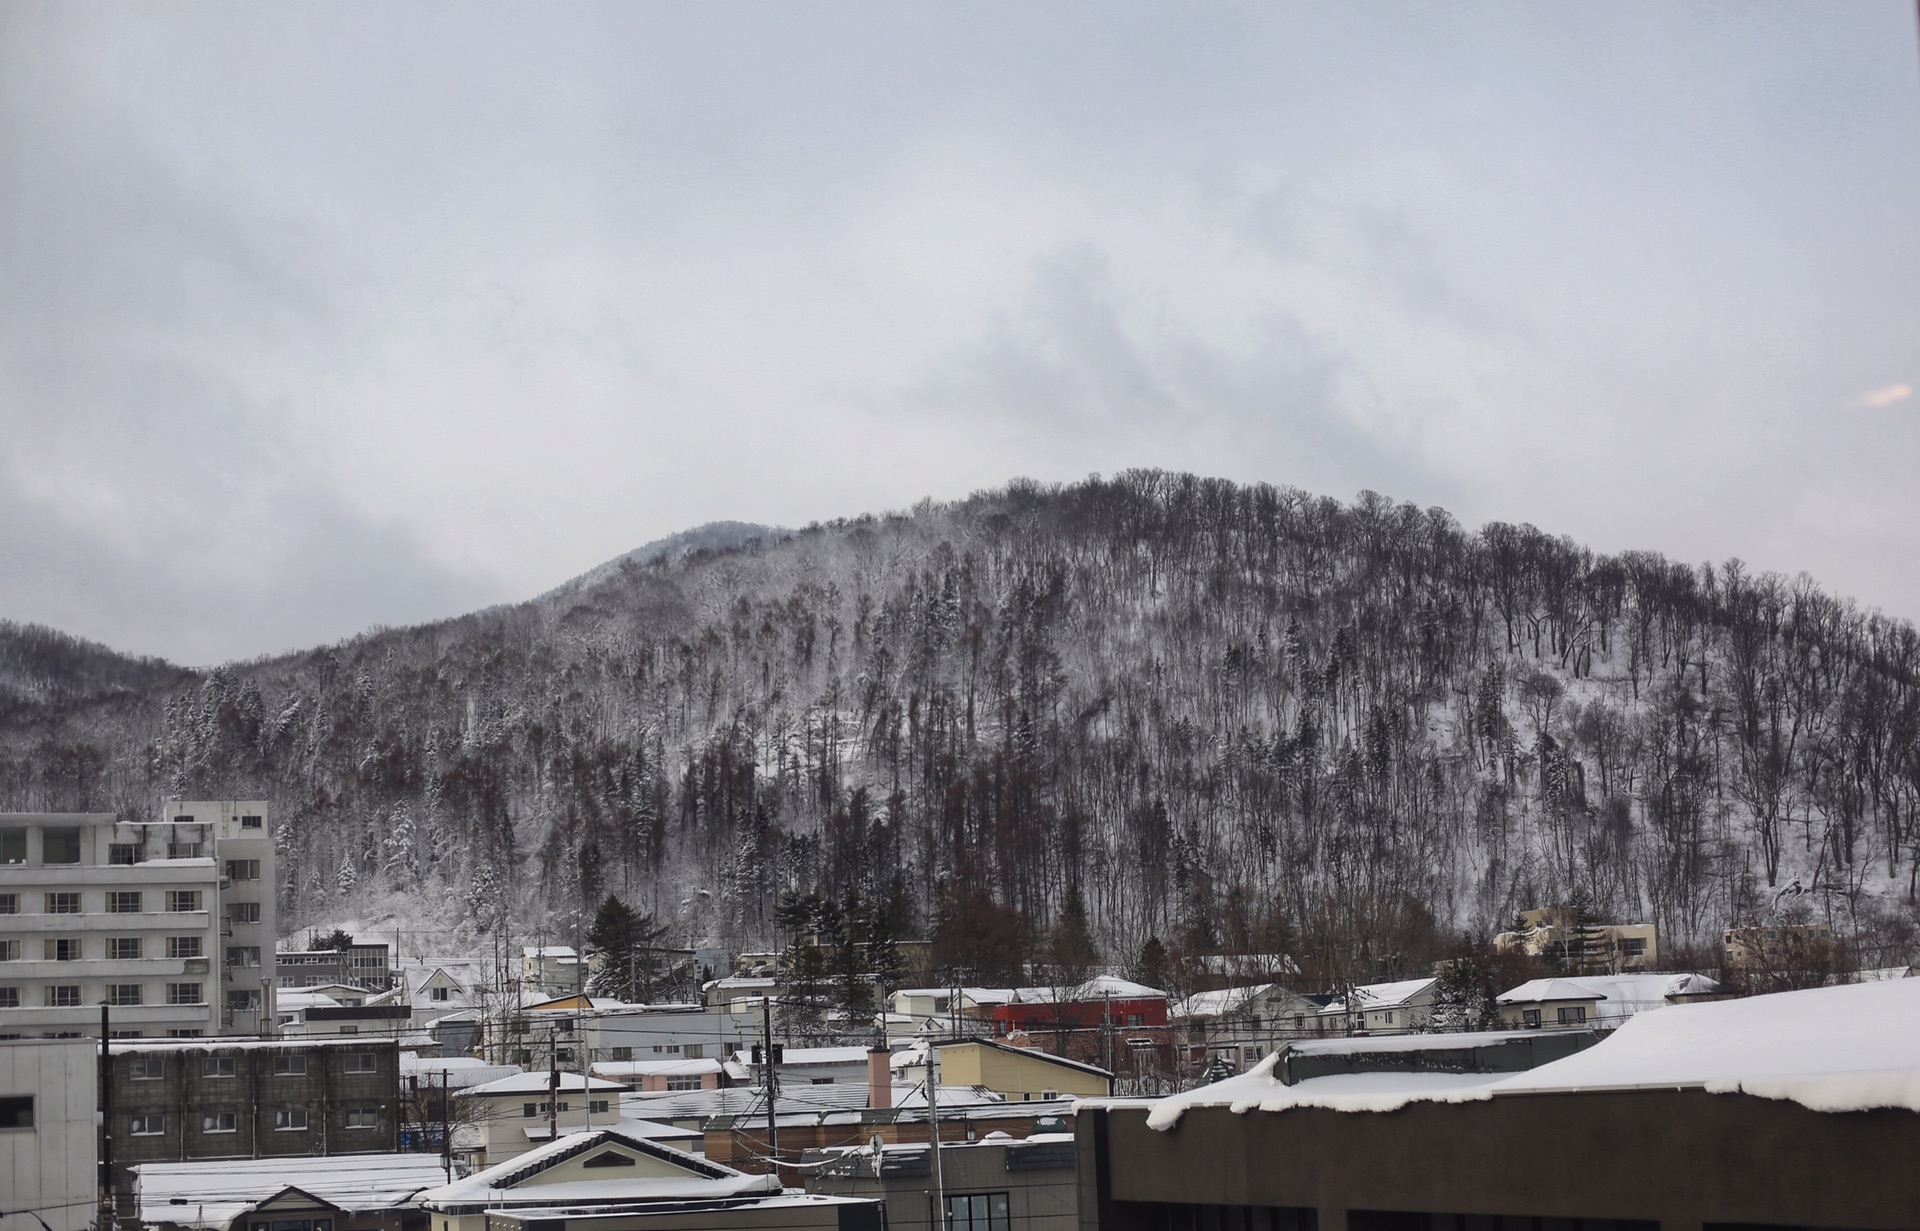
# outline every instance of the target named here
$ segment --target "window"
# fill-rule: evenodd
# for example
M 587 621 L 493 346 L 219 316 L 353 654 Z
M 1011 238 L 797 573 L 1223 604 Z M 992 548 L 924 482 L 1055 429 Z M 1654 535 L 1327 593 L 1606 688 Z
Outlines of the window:
M 1620 938 L 1617 943 L 1618 951 L 1625 956 L 1645 956 L 1647 949 L 1647 941 L 1644 937 Z
M 175 824 L 190 824 L 195 823 L 195 817 L 190 814 L 180 814 L 171 818 L 171 822 Z
M 676 1091 L 690 1091 L 702 1089 L 701 1078 L 697 1075 L 668 1075 L 665 1080 L 666 1089 L 671 1092 Z
M 258 1011 L 261 1005 L 260 992 L 256 989 L 250 990 L 229 990 L 225 996 L 225 1007 L 231 1011 L 253 1012 Z
M 209 1112 L 202 1115 L 202 1132 L 206 1134 L 220 1134 L 237 1132 L 237 1116 L 235 1112 Z
M 81 895 L 77 892 L 51 892 L 45 894 L 45 911 L 49 914 L 81 914 Z
M 611 1049 L 611 1060 L 616 1061 L 632 1061 L 632 1046 L 618 1046 Z
M 440 1002 L 444 1002 L 450 1000 L 450 988 L 443 986 L 436 986 L 429 989 L 429 997 L 431 1001 Z
M 107 893 L 106 906 L 107 913 L 140 913 L 143 908 L 143 894 L 139 891 L 111 891 Z
M 307 1068 L 307 1058 L 304 1053 L 276 1055 L 273 1059 L 273 1073 L 277 1076 L 305 1075 Z
M 110 960 L 137 960 L 143 957 L 143 940 L 139 937 L 112 937 L 107 940 L 107 955 Z
M 685 1045 L 683 1049 L 683 1057 L 691 1059 L 699 1059 L 704 1058 L 704 1045 L 695 1044 L 691 1045 Z
M 26 860 L 26 831 L 22 828 L 0 828 L 0 864 L 24 864 Z
M 30 1129 L 34 1127 L 34 1097 L 30 1095 L 0 1096 L 0 1130 L 9 1129 Z
M 0 1008 L 20 1008 L 20 992 L 18 986 L 0 986 Z
M 202 892 L 198 890 L 169 890 L 166 897 L 166 907 L 169 912 L 190 912 L 202 910 Z
M 145 1036 L 142 1030 L 131 1030 L 111 1029 L 109 1038 L 117 1040 L 122 1039 L 137 1039 Z
M 119 866 L 135 865 L 138 861 L 139 849 L 138 844 L 124 843 L 110 843 L 109 848 L 109 864 Z
M 165 1056 L 157 1054 L 136 1054 L 131 1058 L 130 1073 L 130 1080 L 159 1080 L 164 1077 L 165 1067 Z
M 76 961 L 81 959 L 81 942 L 79 938 L 47 938 L 44 942 L 45 959 L 51 961 Z
M 223 1078 L 236 1076 L 236 1062 L 234 1057 L 229 1055 L 203 1057 L 202 1072 L 204 1077 Z
M 229 946 L 226 950 L 227 966 L 234 967 L 256 968 L 261 965 L 261 951 L 259 946 Z
M 0 940 L 0 961 L 18 960 L 20 953 L 20 942 L 16 940 Z
M 1008 1193 L 987 1193 L 952 1196 L 946 1198 L 946 1216 L 945 1225 L 948 1231 L 1011 1231 Z
M 170 1028 L 167 1032 L 167 1038 L 198 1038 L 203 1037 L 203 1030 L 196 1028 Z
M 1541 1024 L 1541 1011 L 1537 1009 L 1527 1009 L 1522 1011 L 1523 1025 L 1528 1028 L 1538 1028 Z
M 834 1079 L 830 1077 L 814 1077 L 810 1079 L 810 1084 L 815 1085 L 827 1085 L 834 1084 Z
M 608 1113 L 610 1108 L 610 1101 L 605 1099 L 589 1100 L 589 1114 L 595 1115 Z
M 288 1108 L 275 1110 L 275 1131 L 306 1131 L 308 1127 L 308 1111 L 304 1108 Z
M 372 1129 L 377 1127 L 377 1109 L 369 1107 L 347 1109 L 345 1116 L 345 1128 L 350 1129 Z
M 1131 1027 L 1139 1027 L 1144 1026 L 1144 1015 L 1140 1014 L 1126 1014 L 1126 1026 Z
M 74 865 L 80 862 L 80 831 L 78 827 L 49 827 L 42 830 L 43 863 L 49 865 Z
M 342 1024 L 336 1033 L 343 1035 L 357 1035 L 360 1027 L 356 1024 Z
M 240 820 L 241 829 L 263 829 L 263 818 L 258 815 L 241 815 Z
M 80 989 L 79 985 L 49 985 L 44 990 L 46 1007 L 77 1007 L 81 1006 Z
M 529 1102 L 523 1104 L 523 1118 L 536 1118 L 540 1113 L 540 1104 Z
M 1563 1007 L 1557 1009 L 1557 1018 L 1558 1024 L 1567 1025 L 1584 1023 L 1586 1019 L 1586 1010 L 1584 1006 Z
M 143 1003 L 143 988 L 141 984 L 111 984 L 108 988 L 107 1002 L 114 1006 L 135 1006 Z
M 229 912 L 230 922 L 238 924 L 256 924 L 260 922 L 260 904 L 256 902 L 235 902 L 230 905 Z
M 10 892 L 0 894 L 0 914 L 9 915 L 19 914 L 19 897 L 17 893 Z
M 198 936 L 170 936 L 166 938 L 166 957 L 174 959 L 198 958 L 203 956 L 202 938 Z
M 171 1005 L 196 1005 L 204 1003 L 201 984 L 197 982 L 167 983 L 167 1003 Z M 192 1037 L 198 1037 L 197 1031 Z
M 137 1113 L 132 1116 L 130 1122 L 130 1135 L 163 1135 L 165 1131 L 165 1117 L 163 1113 L 151 1112 L 147 1113 Z
M 356 1053 L 347 1053 L 343 1067 L 346 1073 L 373 1073 L 377 1071 L 377 1059 L 374 1053 Z
M 233 859 L 226 861 L 226 874 L 229 879 L 235 881 L 254 881 L 260 879 L 260 860 Z
M 636 1165 L 633 1157 L 613 1151 L 607 1151 L 585 1160 L 581 1165 L 586 1168 L 632 1167 Z

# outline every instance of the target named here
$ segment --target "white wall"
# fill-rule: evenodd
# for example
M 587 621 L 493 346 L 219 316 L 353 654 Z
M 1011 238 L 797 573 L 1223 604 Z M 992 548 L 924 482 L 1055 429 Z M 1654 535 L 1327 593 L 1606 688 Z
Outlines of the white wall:
M 0 1095 L 30 1095 L 34 1097 L 34 1128 L 0 1130 L 0 1209 L 37 1211 L 53 1231 L 81 1231 L 94 1221 L 98 1140 L 96 1127 L 98 1044 L 90 1039 L 0 1041 Z M 0 1222 L 0 1231 L 38 1231 L 39 1224 L 25 1214 L 11 1214 Z

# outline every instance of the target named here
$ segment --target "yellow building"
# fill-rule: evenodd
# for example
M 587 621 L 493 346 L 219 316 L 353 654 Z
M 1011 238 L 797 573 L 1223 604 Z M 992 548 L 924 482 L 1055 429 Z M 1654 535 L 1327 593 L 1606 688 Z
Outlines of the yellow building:
M 1113 1075 L 1103 1069 L 1034 1049 L 1014 1047 L 984 1039 L 938 1043 L 940 1082 L 943 1086 L 982 1086 L 1015 1101 L 1085 1096 L 1100 1097 L 1111 1095 Z

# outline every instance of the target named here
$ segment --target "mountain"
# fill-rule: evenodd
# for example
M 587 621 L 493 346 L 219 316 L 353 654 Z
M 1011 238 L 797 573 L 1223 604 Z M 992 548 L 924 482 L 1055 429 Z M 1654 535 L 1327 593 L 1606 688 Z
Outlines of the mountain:
M 1913 627 L 1828 596 L 1805 577 L 1751 576 L 1738 561 L 1697 569 L 1642 552 L 1605 556 L 1524 525 L 1464 530 L 1451 516 L 1364 493 L 1352 504 L 1285 489 L 1142 470 L 1061 487 L 1021 481 L 967 499 L 784 531 L 724 522 L 640 549 L 529 602 L 195 675 L 71 642 L 5 677 L 25 702 L 0 713 L 0 806 L 150 812 L 157 797 L 266 797 L 281 825 L 284 916 L 297 924 L 402 903 L 446 929 L 571 936 L 602 895 L 618 891 L 689 938 L 771 946 L 783 897 L 856 893 L 975 970 L 1016 960 L 1081 913 L 1100 957 L 1131 967 L 1145 950 L 1291 952 L 1316 979 L 1370 979 L 1423 970 L 1467 932 L 1485 937 L 1528 906 L 1575 902 L 1601 916 L 1654 921 L 1674 957 L 1712 964 L 1725 926 L 1806 919 L 1828 922 L 1871 965 L 1912 959 L 1920 834 L 1920 644 Z

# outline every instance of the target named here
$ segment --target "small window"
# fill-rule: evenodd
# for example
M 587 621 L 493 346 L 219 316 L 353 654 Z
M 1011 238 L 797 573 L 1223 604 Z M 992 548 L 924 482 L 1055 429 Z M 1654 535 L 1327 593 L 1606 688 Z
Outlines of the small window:
M 254 881 L 260 879 L 260 861 L 256 859 L 247 860 L 236 859 L 226 861 L 226 876 L 233 881 Z
M 631 1156 L 612 1151 L 605 1151 L 586 1160 L 581 1164 L 585 1168 L 635 1167 L 635 1161 Z
M 165 1117 L 163 1113 L 151 1112 L 147 1113 L 135 1113 L 130 1120 L 130 1134 L 135 1136 L 150 1135 L 156 1136 L 165 1134 Z
M 602 1099 L 590 1100 L 589 1105 L 589 1112 L 594 1115 L 607 1114 L 610 1108 L 610 1100 Z
M 17 1008 L 21 1006 L 20 995 L 20 989 L 16 986 L 0 986 L 0 1008 Z
M 236 1075 L 236 1059 L 230 1055 L 217 1055 L 203 1057 L 202 1072 L 203 1077 L 218 1078 L 232 1077 Z
M 112 937 L 107 940 L 108 956 L 110 960 L 140 960 L 143 955 L 143 937 Z
M 617 1062 L 632 1061 L 632 1046 L 618 1046 L 611 1049 L 611 1059 Z
M 226 964 L 230 967 L 256 968 L 261 966 L 261 950 L 259 946 L 231 946 L 226 949 Z
M 684 1045 L 682 1053 L 684 1058 L 693 1059 L 705 1059 L 705 1047 L 701 1044 Z
M 1527 1009 L 1522 1011 L 1523 1025 L 1528 1028 L 1538 1028 L 1541 1024 L 1541 1011 L 1537 1009 Z
M 304 1108 L 287 1108 L 275 1110 L 275 1131 L 306 1131 L 308 1127 L 308 1111 Z
M 11 1129 L 32 1129 L 35 1123 L 34 1116 L 34 1096 L 29 1095 L 0 1096 L 0 1130 Z
M 947 1231 L 1010 1231 L 1010 1210 L 1008 1193 L 1003 1192 L 950 1196 L 946 1198 L 947 1213 L 946 1224 Z
M 202 939 L 199 935 L 192 936 L 170 936 L 166 938 L 166 953 L 168 958 L 175 959 L 198 958 L 203 956 Z
M 256 1012 L 261 1008 L 261 994 L 256 988 L 247 990 L 231 990 L 225 993 L 225 1006 L 229 1011 Z
M 273 1060 L 273 1071 L 276 1076 L 305 1075 L 307 1069 L 307 1056 L 303 1053 L 276 1055 Z
M 450 989 L 444 986 L 436 986 L 429 989 L 429 997 L 431 1001 L 440 1002 L 444 1002 L 450 1000 Z
M 258 815 L 241 815 L 240 820 L 241 829 L 263 829 L 263 818 Z
M 204 1031 L 198 1028 L 168 1028 L 166 1037 L 173 1038 L 198 1038 L 203 1037 Z
M 7 961 L 18 960 L 20 955 L 20 941 L 16 939 L 0 939 L 0 961 Z
M 25 864 L 27 859 L 27 849 L 26 830 L 22 828 L 0 828 L 0 865 L 13 864 Z
M 171 1005 L 196 1005 L 204 1003 L 201 984 L 197 982 L 167 983 L 167 1003 Z M 198 1031 L 191 1037 L 198 1037 Z
M 0 894 L 0 915 L 15 915 L 19 913 L 19 893 L 9 892 Z
M 1567 1007 L 1563 1006 L 1557 1009 L 1557 1016 L 1558 1024 L 1564 1025 L 1583 1024 L 1586 1019 L 1586 1011 L 1585 1006 L 1575 1006 Z
M 348 1109 L 345 1114 L 345 1128 L 350 1129 L 372 1129 L 377 1127 L 377 1109 L 369 1107 Z
M 208 1134 L 221 1134 L 237 1132 L 237 1113 L 230 1112 L 210 1112 L 202 1115 L 202 1132 Z
M 198 911 L 202 909 L 202 891 L 196 890 L 167 890 L 166 902 L 168 911 L 176 913 Z
M 143 1004 L 143 988 L 141 984 L 113 984 L 108 987 L 108 1004 L 115 1006 L 134 1006 Z
M 77 892 L 52 892 L 45 894 L 45 911 L 49 914 L 81 914 L 81 895 Z
M 47 1007 L 79 1007 L 81 1003 L 81 988 L 77 985 L 50 985 L 45 988 L 45 1003 Z
M 180 814 L 171 817 L 171 823 L 178 824 L 191 824 L 195 823 L 195 816 L 191 814 Z
M 138 862 L 139 850 L 138 845 L 129 843 L 111 843 L 109 847 L 109 861 L 110 865 L 123 866 L 133 865 Z
M 141 1054 L 131 1057 L 130 1080 L 158 1080 L 164 1078 L 165 1066 L 165 1057 L 159 1054 Z
M 372 1073 L 377 1071 L 377 1059 L 374 1053 L 356 1053 L 347 1053 L 344 1063 L 344 1073 Z
M 140 1030 L 132 1030 L 110 1029 L 110 1038 L 115 1040 L 126 1039 L 136 1039 L 144 1037 L 144 1032 Z
M 697 1075 L 668 1075 L 665 1080 L 666 1090 L 671 1092 L 692 1091 L 703 1089 L 701 1077 Z
M 140 913 L 143 908 L 143 894 L 139 891 L 109 891 L 106 898 L 106 909 L 108 913 Z
M 49 827 L 42 830 L 43 863 L 49 865 L 74 865 L 81 862 L 81 838 L 79 827 Z
M 237 924 L 256 924 L 260 922 L 260 904 L 256 902 L 235 902 L 230 905 L 229 912 L 230 921 Z
M 51 961 L 79 961 L 82 955 L 82 941 L 78 938 L 45 938 L 44 943 L 45 959 Z

